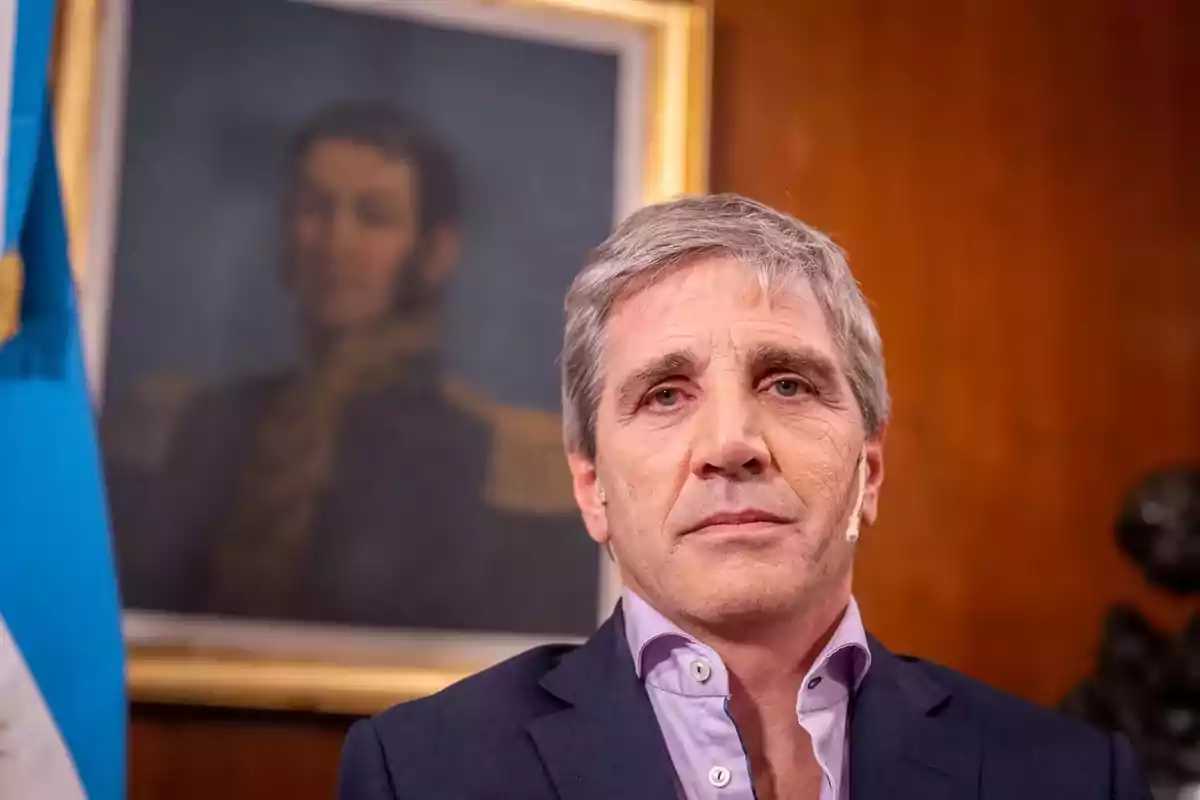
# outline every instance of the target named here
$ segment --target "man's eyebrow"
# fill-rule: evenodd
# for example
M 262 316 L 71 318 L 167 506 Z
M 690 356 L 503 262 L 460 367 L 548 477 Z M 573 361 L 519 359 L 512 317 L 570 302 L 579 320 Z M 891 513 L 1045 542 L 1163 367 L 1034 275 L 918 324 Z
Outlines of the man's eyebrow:
M 794 372 L 805 376 L 817 382 L 824 388 L 837 388 L 839 367 L 827 354 L 810 347 L 802 347 L 796 348 L 770 344 L 765 344 L 753 348 L 748 355 L 748 361 L 754 374 L 759 375 L 773 371 L 781 371 Z
M 681 350 L 664 354 L 648 361 L 620 381 L 616 394 L 618 406 L 624 408 L 637 403 L 645 392 L 656 384 L 674 376 L 691 376 L 695 374 L 698 360 L 691 350 Z

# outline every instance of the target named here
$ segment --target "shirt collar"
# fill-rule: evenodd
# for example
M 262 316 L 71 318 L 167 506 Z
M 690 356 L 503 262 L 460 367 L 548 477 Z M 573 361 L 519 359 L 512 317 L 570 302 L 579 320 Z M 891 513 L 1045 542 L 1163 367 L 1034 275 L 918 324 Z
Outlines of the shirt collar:
M 626 587 L 622 594 L 626 636 L 638 678 L 643 680 L 659 661 L 676 646 L 693 646 L 711 652 L 709 648 L 676 626 L 633 591 Z M 855 598 L 851 597 L 834 633 L 814 662 L 805 679 L 806 684 L 817 673 L 833 673 L 839 683 L 855 692 L 871 667 L 871 654 L 860 611 Z
M 627 588 L 622 593 L 622 606 L 625 622 L 625 630 L 630 652 L 633 657 L 635 670 L 640 680 L 645 678 L 644 674 L 650 667 L 647 650 L 654 642 L 661 640 L 676 640 L 680 643 L 700 644 L 692 637 L 678 628 L 638 595 Z

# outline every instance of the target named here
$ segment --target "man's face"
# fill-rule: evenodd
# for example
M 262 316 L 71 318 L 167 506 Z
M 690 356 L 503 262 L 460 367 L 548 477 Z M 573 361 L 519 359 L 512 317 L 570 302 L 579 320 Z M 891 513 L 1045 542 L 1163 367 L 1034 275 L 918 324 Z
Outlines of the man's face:
M 570 457 L 577 497 L 592 537 L 611 545 L 625 583 L 669 617 L 711 625 L 796 613 L 823 591 L 848 592 L 853 549 L 844 536 L 858 490 L 856 470 L 861 455 L 868 479 L 861 512 L 867 524 L 874 520 L 882 469 L 882 442 L 865 439 L 862 418 L 819 304 L 805 283 L 768 300 L 752 271 L 734 261 L 717 259 L 686 266 L 655 285 L 619 300 L 607 322 L 602 368 L 605 380 L 596 418 L 597 457 L 594 463 L 577 454 Z
M 316 329 L 335 332 L 368 324 L 386 315 L 393 307 L 401 270 L 411 263 L 419 233 L 419 212 L 416 170 L 410 163 L 390 157 L 375 147 L 333 138 L 316 144 L 302 161 L 293 197 L 289 230 L 294 284 L 305 318 Z

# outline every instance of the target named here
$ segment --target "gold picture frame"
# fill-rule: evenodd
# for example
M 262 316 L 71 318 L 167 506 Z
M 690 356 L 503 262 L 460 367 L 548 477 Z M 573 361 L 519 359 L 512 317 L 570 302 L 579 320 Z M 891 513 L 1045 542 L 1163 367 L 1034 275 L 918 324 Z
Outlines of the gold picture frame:
M 395 703 L 430 694 L 487 665 L 522 644 L 515 638 L 489 650 L 455 645 L 433 660 L 365 649 L 354 659 L 328 661 L 315 657 L 311 648 L 303 653 L 273 652 L 267 656 L 250 647 L 201 641 L 146 644 L 130 639 L 127 667 L 129 697 L 136 702 L 369 714 Z M 665 0 L 453 0 L 459 7 L 489 14 L 524 13 L 624 28 L 643 43 L 641 86 L 642 116 L 639 205 L 708 189 L 709 88 L 713 13 L 709 3 Z M 100 104 L 102 73 L 116 64 L 105 50 L 129 0 L 60 0 L 60 45 L 56 54 L 55 91 L 59 149 L 73 261 L 82 285 L 84 322 L 97 301 L 89 299 L 98 228 L 92 215 L 96 191 L 97 143 L 105 134 Z M 389 0 L 305 0 L 383 13 Z M 508 418 L 528 429 L 530 421 L 499 409 L 489 410 L 501 429 Z M 240 642 L 252 642 L 267 628 L 250 624 L 242 633 Z M 549 429 L 540 435 L 558 437 L 557 429 Z M 419 641 L 404 652 L 418 653 Z M 89 360 L 95 357 L 94 345 L 88 347 Z

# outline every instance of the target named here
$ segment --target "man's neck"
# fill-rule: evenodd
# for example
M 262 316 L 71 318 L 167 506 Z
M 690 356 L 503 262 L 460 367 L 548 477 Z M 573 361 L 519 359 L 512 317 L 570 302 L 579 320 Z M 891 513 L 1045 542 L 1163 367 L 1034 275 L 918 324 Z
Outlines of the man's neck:
M 780 787 L 790 787 L 788 796 L 817 797 L 821 776 L 808 733 L 797 721 L 797 699 L 806 676 L 838 627 L 850 600 L 850 575 L 842 583 L 829 587 L 800 613 L 777 620 L 765 620 L 757 625 L 743 625 L 736 637 L 709 634 L 698 637 L 718 653 L 730 677 L 730 711 L 745 746 L 759 797 L 772 798 L 780 796 Z

